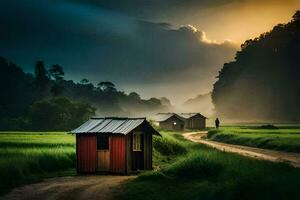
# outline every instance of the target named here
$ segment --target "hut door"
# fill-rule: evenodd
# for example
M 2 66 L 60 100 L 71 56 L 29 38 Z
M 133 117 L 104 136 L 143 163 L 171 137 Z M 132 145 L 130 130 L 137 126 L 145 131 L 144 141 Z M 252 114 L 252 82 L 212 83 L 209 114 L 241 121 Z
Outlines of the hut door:
M 97 171 L 109 171 L 110 158 L 109 143 L 109 135 L 105 134 L 99 134 L 97 137 Z
M 140 133 L 133 133 L 132 136 L 132 169 L 135 170 L 143 170 L 144 168 L 144 134 Z

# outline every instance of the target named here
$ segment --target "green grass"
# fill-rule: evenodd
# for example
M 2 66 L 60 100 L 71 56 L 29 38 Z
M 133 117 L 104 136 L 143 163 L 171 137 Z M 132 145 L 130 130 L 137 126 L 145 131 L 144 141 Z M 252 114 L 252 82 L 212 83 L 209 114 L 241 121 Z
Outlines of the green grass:
M 75 167 L 75 137 L 62 132 L 0 132 L 0 195 L 1 195 L 11 190 L 12 188 L 22 184 L 35 182 L 47 177 L 68 175 L 75 174 L 74 165 Z
M 295 152 L 300 152 L 300 128 L 290 127 L 280 127 L 277 129 L 262 129 L 258 127 L 224 127 L 217 130 L 213 130 L 209 131 L 208 138 L 212 140 L 233 144 L 245 145 L 247 146 L 263 148 L 269 149 L 286 151 Z
M 182 140 L 173 138 L 177 136 L 177 135 L 172 132 L 163 132 L 165 136 L 161 137 L 155 136 L 153 138 L 153 167 L 156 171 L 157 170 L 174 162 L 177 160 L 179 155 L 181 155 L 186 154 L 187 150 L 186 146 Z
M 175 152 L 174 153 L 162 154 L 156 147 L 155 143 L 157 139 L 154 140 L 154 164 L 159 166 L 155 171 L 142 174 L 136 179 L 127 183 L 124 187 L 124 193 L 119 199 L 142 200 L 155 200 L 168 199 L 172 200 L 181 199 L 179 200 L 191 199 L 195 200 L 236 199 L 250 200 L 257 199 L 300 199 L 299 187 L 300 183 L 300 170 L 291 167 L 285 164 L 274 163 L 247 158 L 235 154 L 227 153 L 212 149 L 202 145 L 183 140 L 180 133 L 162 132 L 164 143 L 168 143 L 169 139 L 171 145 L 176 141 L 186 151 L 179 154 Z M 170 162 L 161 162 L 161 159 L 170 160 Z
M 200 199 L 274 199 L 300 199 L 299 187 L 300 183 L 300 170 L 291 167 L 285 164 L 278 164 L 246 158 L 238 155 L 222 152 L 197 144 L 184 140 L 180 133 L 170 132 L 161 132 L 164 137 L 158 137 L 154 136 L 153 143 L 154 150 L 153 163 L 155 171 L 145 173 L 141 175 L 136 179 L 127 183 L 124 187 L 124 194 L 119 198 L 136 200 L 141 199 L 145 200 L 166 199 L 191 199 L 195 200 Z M 4 194 L 13 188 L 19 185 L 39 181 L 46 177 L 71 175 L 75 174 L 74 166 L 75 162 L 75 140 L 74 136 L 59 132 L 0 132 L 0 194 Z M 236 130 L 235 134 L 248 134 L 269 136 L 281 134 L 291 137 L 299 137 L 298 129 L 290 129 L 262 130 L 251 128 L 235 127 L 227 127 L 226 130 L 232 132 Z

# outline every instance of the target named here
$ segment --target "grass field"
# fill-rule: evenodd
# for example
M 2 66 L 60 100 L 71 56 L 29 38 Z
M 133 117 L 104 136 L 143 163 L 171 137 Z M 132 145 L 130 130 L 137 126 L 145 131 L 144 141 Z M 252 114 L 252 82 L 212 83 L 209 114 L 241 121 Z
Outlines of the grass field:
M 143 173 L 135 180 L 127 183 L 124 187 L 124 193 L 119 199 L 145 200 L 150 199 L 247 199 L 300 199 L 299 187 L 300 183 L 300 170 L 288 166 L 284 164 L 277 164 L 251 159 L 228 153 L 221 152 L 207 147 L 184 140 L 180 133 L 168 132 L 161 132 L 163 137 L 154 137 L 153 144 L 154 150 L 153 159 L 153 163 L 155 171 Z M 58 132 L 0 132 L 0 192 L 2 194 L 19 185 L 39 181 L 46 177 L 71 175 L 75 175 L 74 165 L 75 161 L 75 140 L 74 136 Z
M 0 195 L 7 192 L 12 188 L 25 183 L 35 182 L 47 177 L 75 174 L 74 166 L 75 162 L 75 137 L 61 132 L 0 132 Z
M 188 141 L 184 141 L 180 133 L 162 132 L 163 138 L 154 138 L 154 146 L 155 150 L 154 159 L 154 163 L 156 171 L 143 174 L 136 179 L 128 183 L 124 189 L 124 195 L 119 199 L 142 200 L 181 199 L 179 200 L 191 199 L 195 200 L 236 199 L 250 200 L 257 199 L 300 199 L 299 187 L 300 183 L 300 169 L 296 169 L 284 164 L 273 163 L 262 161 L 252 159 L 229 153 L 222 152 L 197 144 Z M 181 149 L 179 153 L 174 149 Z M 166 148 L 161 146 L 168 146 Z
M 279 125 L 278 129 L 264 129 L 257 127 L 232 127 L 221 127 L 218 131 L 214 130 L 209 131 L 208 137 L 213 140 L 232 144 L 236 144 L 249 146 L 270 149 L 286 151 L 295 152 L 300 152 L 300 128 L 282 126 L 281 128 Z

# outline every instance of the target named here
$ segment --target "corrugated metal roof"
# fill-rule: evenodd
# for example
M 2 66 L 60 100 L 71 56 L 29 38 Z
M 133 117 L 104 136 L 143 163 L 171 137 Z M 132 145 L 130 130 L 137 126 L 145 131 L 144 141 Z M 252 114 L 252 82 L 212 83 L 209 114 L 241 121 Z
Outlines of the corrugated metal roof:
M 122 119 L 118 120 L 111 120 L 111 122 L 109 123 L 99 131 L 97 132 L 110 133 L 114 133 L 114 129 L 115 131 L 116 129 L 124 124 L 126 124 L 127 119 L 126 121 L 126 119 Z M 119 132 L 125 134 L 127 133 Z
M 100 119 L 100 123 L 96 124 L 98 125 L 96 126 L 88 132 L 95 133 L 100 131 L 112 121 L 112 119 L 102 119 L 102 122 Z
M 159 113 L 157 114 L 150 119 L 156 121 L 158 122 L 161 122 L 166 120 L 175 115 L 175 113 Z
M 199 113 L 178 113 L 179 116 L 185 119 L 188 119 L 197 115 L 199 115 L 204 118 L 207 118 Z
M 74 130 L 70 132 L 72 133 L 81 133 L 88 132 L 95 127 L 105 119 L 89 119 L 89 120 Z
M 127 133 L 131 131 L 135 128 L 137 127 L 145 121 L 145 119 L 134 119 L 136 120 L 131 120 L 125 121 L 127 122 L 121 125 L 123 126 L 120 126 L 114 130 L 114 133 L 119 133 L 119 132 L 123 133 Z
M 92 118 L 82 125 L 76 129 L 70 132 L 73 133 L 112 133 L 127 134 L 140 125 L 144 122 L 148 123 L 145 118 Z M 157 134 L 159 135 L 158 131 L 157 133 L 151 126 L 155 133 L 153 134 Z
M 159 113 L 154 116 L 150 118 L 152 119 L 150 120 L 153 120 L 157 122 L 162 122 L 170 118 L 170 117 L 175 116 L 182 120 L 185 120 L 197 115 L 199 115 L 203 117 L 203 118 L 207 118 L 199 113 Z

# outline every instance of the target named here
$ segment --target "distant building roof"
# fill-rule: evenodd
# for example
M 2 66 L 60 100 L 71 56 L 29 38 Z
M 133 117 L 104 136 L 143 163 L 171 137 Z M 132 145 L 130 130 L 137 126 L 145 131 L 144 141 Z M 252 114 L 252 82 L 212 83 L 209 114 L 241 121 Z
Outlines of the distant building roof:
M 154 116 L 150 118 L 152 119 L 150 120 L 153 120 L 157 122 L 161 122 L 165 121 L 170 118 L 170 117 L 175 116 L 180 119 L 183 120 L 184 120 L 188 119 L 197 115 L 199 115 L 199 116 L 204 118 L 207 119 L 206 117 L 199 113 L 159 113 Z
M 139 126 L 144 123 L 145 125 L 153 131 L 153 134 L 160 135 L 146 120 L 145 118 L 124 118 L 111 117 L 107 118 L 92 118 L 77 128 L 71 131 L 70 133 L 76 133 L 74 134 L 83 133 L 104 133 L 123 134 L 127 134 Z
M 159 122 L 164 121 L 168 119 L 174 115 L 174 113 L 159 113 L 157 114 L 151 118 L 153 120 Z
M 157 122 L 161 122 L 165 121 L 170 118 L 174 116 L 182 120 L 185 120 L 181 118 L 178 114 L 174 113 L 159 113 L 157 114 L 151 118 L 153 120 Z
M 185 119 L 188 119 L 197 115 L 202 116 L 200 117 L 206 118 L 206 117 L 199 113 L 178 113 L 179 116 Z

